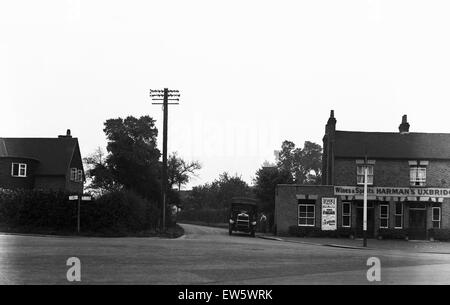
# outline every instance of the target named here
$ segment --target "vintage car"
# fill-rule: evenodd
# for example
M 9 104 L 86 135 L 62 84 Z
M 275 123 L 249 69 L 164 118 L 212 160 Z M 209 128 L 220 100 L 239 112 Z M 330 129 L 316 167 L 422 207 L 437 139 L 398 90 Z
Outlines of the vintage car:
M 233 197 L 231 201 L 230 211 L 229 226 L 229 235 L 232 235 L 232 231 L 236 231 L 248 233 L 254 238 L 257 224 L 257 201 L 254 199 L 246 197 Z

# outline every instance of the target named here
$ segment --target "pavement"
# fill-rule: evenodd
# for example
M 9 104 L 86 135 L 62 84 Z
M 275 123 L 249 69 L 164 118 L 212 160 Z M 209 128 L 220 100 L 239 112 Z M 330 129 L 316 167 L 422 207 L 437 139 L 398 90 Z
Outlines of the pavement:
M 0 235 L 0 284 L 146 284 L 155 285 L 162 284 L 179 285 L 202 284 L 206 285 L 229 284 L 251 284 L 255 285 L 278 284 L 284 285 L 309 284 L 450 284 L 450 255 L 446 253 L 424 252 L 422 248 L 412 252 L 410 248 L 375 248 L 361 249 L 329 246 L 328 240 L 321 239 L 317 240 L 310 239 L 274 240 L 272 236 L 260 236 L 263 238 L 252 238 L 245 234 L 234 234 L 229 237 L 227 229 L 182 224 L 186 235 L 176 239 L 139 237 L 135 238 L 62 237 L 48 236 Z M 70 257 L 77 257 L 81 263 L 81 282 L 69 282 L 66 277 L 70 267 L 66 263 Z M 380 261 L 380 281 L 370 282 L 367 275 L 372 265 L 368 264 L 374 257 Z M 376 245 L 369 240 L 369 246 Z
M 275 236 L 272 234 L 263 234 L 261 233 L 257 235 L 260 238 L 280 241 L 305 244 L 354 249 L 369 250 L 377 249 L 380 250 L 395 250 L 422 253 L 450 254 L 450 242 L 433 241 L 423 240 L 395 240 L 391 239 L 387 240 L 367 239 L 367 247 L 363 247 L 363 239 L 337 238 L 329 238 L 297 237 L 283 237 Z

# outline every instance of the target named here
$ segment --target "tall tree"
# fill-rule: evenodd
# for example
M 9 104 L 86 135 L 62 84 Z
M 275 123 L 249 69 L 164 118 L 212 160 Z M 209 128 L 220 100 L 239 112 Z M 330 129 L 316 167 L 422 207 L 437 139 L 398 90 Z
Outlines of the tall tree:
M 104 124 L 104 131 L 108 140 L 107 147 L 108 155 L 105 157 L 101 156 L 101 162 L 96 162 L 95 158 L 87 161 L 93 161 L 95 164 L 91 172 L 92 175 L 99 185 L 106 186 L 114 185 L 133 190 L 142 196 L 154 200 L 160 200 L 160 164 L 159 160 L 160 152 L 157 147 L 157 140 L 158 131 L 155 126 L 155 122 L 150 116 L 143 116 L 139 118 L 129 116 L 124 119 L 120 118 L 107 120 Z

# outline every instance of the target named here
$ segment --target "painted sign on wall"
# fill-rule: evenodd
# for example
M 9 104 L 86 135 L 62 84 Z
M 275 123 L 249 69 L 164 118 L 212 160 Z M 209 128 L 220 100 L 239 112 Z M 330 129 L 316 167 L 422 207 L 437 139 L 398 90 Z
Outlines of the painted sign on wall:
M 336 230 L 337 228 L 337 218 L 336 211 L 337 199 L 335 198 L 322 198 L 322 220 L 321 229 L 324 230 Z
M 423 196 L 436 198 L 441 197 L 446 198 L 450 198 L 450 189 L 446 188 L 418 188 L 396 187 L 368 187 L 368 195 L 387 196 L 405 197 L 410 196 Z M 362 195 L 364 191 L 363 187 L 347 186 L 335 186 L 334 191 L 335 195 Z

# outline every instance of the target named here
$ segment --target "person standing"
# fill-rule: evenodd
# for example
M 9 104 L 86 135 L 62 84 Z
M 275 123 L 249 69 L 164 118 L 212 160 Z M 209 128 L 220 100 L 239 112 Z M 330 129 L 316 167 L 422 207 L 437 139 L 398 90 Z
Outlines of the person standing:
M 263 213 L 262 213 L 260 218 L 260 222 L 261 228 L 262 233 L 266 233 L 267 219 L 266 215 Z

